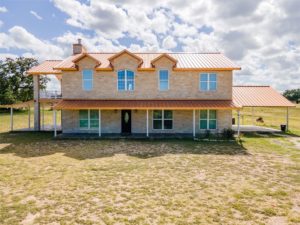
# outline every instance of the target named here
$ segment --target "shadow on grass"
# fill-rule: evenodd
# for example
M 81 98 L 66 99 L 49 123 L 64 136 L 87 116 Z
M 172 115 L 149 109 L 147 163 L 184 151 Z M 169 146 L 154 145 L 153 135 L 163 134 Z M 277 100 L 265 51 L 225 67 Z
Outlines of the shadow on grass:
M 203 155 L 207 154 L 216 155 L 250 155 L 244 147 L 243 148 L 242 142 L 237 141 L 227 142 L 229 141 L 217 142 L 201 142 L 188 139 L 176 139 L 150 140 L 146 139 L 136 140 L 121 140 L 117 139 L 107 140 L 54 140 L 51 133 L 25 132 L 27 133 L 0 133 L 0 143 L 6 144 L 10 144 L 0 150 L 0 154 L 14 154 L 20 157 L 26 158 L 33 157 L 39 157 L 61 153 L 65 156 L 80 160 L 110 157 L 119 154 L 124 154 L 133 157 L 144 159 L 163 156 L 169 154 L 188 154 Z

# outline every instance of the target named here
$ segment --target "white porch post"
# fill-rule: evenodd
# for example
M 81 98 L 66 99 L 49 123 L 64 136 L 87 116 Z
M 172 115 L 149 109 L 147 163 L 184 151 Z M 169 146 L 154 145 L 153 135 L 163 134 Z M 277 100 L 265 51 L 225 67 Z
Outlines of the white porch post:
M 30 112 L 31 109 L 29 105 L 28 107 L 28 127 L 30 130 L 31 126 L 31 110 Z
M 102 134 L 101 127 L 101 111 L 99 108 L 99 132 L 98 130 L 99 134 L 99 137 L 101 137 L 101 132 Z
M 33 76 L 34 88 L 34 129 L 35 131 L 39 131 L 40 129 L 40 101 L 39 103 L 40 95 L 40 77 L 39 75 L 35 75 Z
M 254 107 L 252 107 L 252 113 L 251 117 L 252 121 L 252 125 L 254 125 Z
M 53 111 L 53 118 L 54 122 L 53 120 L 54 125 L 53 123 L 54 127 L 54 137 L 58 136 L 57 135 L 57 124 L 56 120 L 57 122 L 56 113 L 57 115 L 55 108 Z
M 238 122 L 237 120 L 238 124 L 237 127 L 238 125 L 237 129 L 238 127 L 237 132 L 239 138 L 240 134 L 240 110 L 237 111 L 238 118 Z
M 197 136 L 196 135 L 196 130 L 195 127 L 196 129 L 195 122 L 195 113 L 196 115 L 195 110 L 194 108 L 193 113 L 193 137 Z
M 290 130 L 289 129 L 289 107 L 287 107 L 286 116 L 286 131 Z
M 44 130 L 44 104 L 42 104 L 42 130 Z
M 147 108 L 146 113 L 146 136 L 149 137 L 149 111 Z
M 13 107 L 11 107 L 10 110 L 10 130 L 13 131 Z

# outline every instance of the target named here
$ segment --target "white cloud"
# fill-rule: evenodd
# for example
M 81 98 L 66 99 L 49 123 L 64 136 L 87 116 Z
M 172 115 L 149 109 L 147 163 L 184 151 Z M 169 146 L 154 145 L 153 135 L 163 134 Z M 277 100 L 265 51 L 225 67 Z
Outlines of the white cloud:
M 9 29 L 8 33 L 0 33 L 0 46 L 9 50 L 12 49 L 20 49 L 25 51 L 24 55 L 30 55 L 37 58 L 41 60 L 45 59 L 54 58 L 54 59 L 59 58 L 66 56 L 62 49 L 52 44 L 47 41 L 43 41 L 39 39 L 32 34 L 28 32 L 25 28 L 19 26 L 15 26 L 10 29 Z
M 1 7 L 0 5 L 0 13 L 3 13 L 8 12 L 7 8 L 3 6 Z
M 37 19 L 40 20 L 44 19 L 36 12 L 31 10 L 30 13 L 31 14 Z
M 167 36 L 163 41 L 162 43 L 162 47 L 165 49 L 169 50 L 177 47 L 177 43 L 172 36 Z

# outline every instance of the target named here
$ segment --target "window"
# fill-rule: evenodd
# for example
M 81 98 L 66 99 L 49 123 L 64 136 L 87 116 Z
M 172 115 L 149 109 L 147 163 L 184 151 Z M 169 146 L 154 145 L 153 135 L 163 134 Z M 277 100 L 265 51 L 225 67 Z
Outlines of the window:
M 159 90 L 164 91 L 169 89 L 169 71 L 167 70 L 160 70 L 159 73 Z
M 200 129 L 205 130 L 212 129 L 216 129 L 217 127 L 217 114 L 216 110 L 200 110 Z
M 134 72 L 129 70 L 122 70 L 118 71 L 118 90 L 121 91 L 133 91 L 134 89 Z
M 173 111 L 169 110 L 153 110 L 153 129 L 158 129 L 162 130 L 173 129 Z
M 83 129 L 94 129 L 99 127 L 99 111 L 97 110 L 80 110 L 79 113 L 79 127 Z
M 82 71 L 82 82 L 83 90 L 87 91 L 91 91 L 93 87 L 93 71 L 91 70 L 86 69 Z
M 201 91 L 215 91 L 217 88 L 217 74 L 213 73 L 206 73 L 204 74 L 200 74 L 200 84 L 199 86 Z

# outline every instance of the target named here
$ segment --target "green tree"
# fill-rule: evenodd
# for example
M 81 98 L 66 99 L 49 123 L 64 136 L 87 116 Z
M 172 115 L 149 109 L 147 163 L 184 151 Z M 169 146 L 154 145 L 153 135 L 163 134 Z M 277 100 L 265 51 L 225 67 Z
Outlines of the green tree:
M 287 90 L 283 93 L 284 97 L 285 97 L 291 101 L 294 101 L 298 103 L 300 100 L 300 89 L 290 89 L 292 90 Z
M 6 60 L 0 60 L 0 104 L 10 104 L 27 101 L 33 99 L 33 77 L 26 74 L 26 71 L 32 67 L 37 65 L 38 63 L 37 59 L 20 57 L 15 59 L 9 58 L 4 59 Z M 48 80 L 49 79 L 45 77 L 41 77 L 40 81 L 41 89 L 44 89 Z

